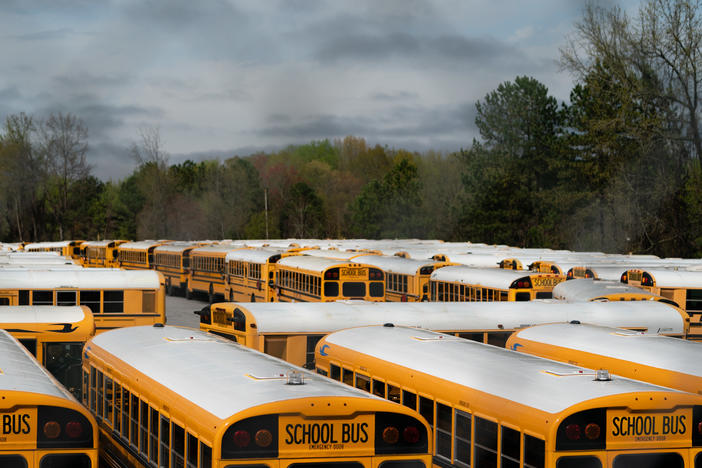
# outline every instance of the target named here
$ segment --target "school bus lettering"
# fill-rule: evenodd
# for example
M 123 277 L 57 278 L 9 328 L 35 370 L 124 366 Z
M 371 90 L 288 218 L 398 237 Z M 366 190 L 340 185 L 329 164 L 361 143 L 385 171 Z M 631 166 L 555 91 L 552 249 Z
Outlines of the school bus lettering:
M 363 279 L 367 278 L 368 274 L 368 268 L 358 268 L 344 267 L 340 269 L 340 275 L 342 279 Z
M 642 443 L 671 443 L 677 440 L 689 440 L 691 423 L 691 414 L 689 410 L 683 410 L 668 414 L 643 414 L 639 415 L 618 413 L 610 416 L 608 425 L 609 431 L 608 442 L 641 444 Z
M 553 287 L 562 282 L 562 277 L 532 277 L 532 281 L 533 287 L 537 288 L 548 287 Z
M 31 430 L 30 425 L 30 414 L 2 414 L 2 422 L 1 426 L 2 430 L 1 435 L 12 435 L 29 434 Z
M 285 443 L 289 445 L 309 445 L 328 444 L 351 443 L 364 443 L 368 441 L 368 423 L 343 423 L 341 426 L 341 433 L 335 431 L 335 425 L 330 423 L 287 424 L 285 428 L 287 436 Z

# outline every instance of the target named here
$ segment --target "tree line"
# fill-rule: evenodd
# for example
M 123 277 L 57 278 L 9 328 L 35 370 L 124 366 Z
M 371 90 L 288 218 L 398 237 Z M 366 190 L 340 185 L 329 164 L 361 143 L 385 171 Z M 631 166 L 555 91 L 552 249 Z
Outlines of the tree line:
M 541 82 L 525 75 L 500 84 L 476 104 L 478 138 L 456 153 L 418 152 L 369 144 L 361 137 L 314 141 L 273 152 L 224 159 L 171 164 L 156 129 L 145 129 L 130 150 L 136 166 L 132 174 L 118 182 L 95 179 L 86 160 L 87 128 L 77 116 L 59 113 L 42 120 L 23 114 L 9 116 L 0 134 L 0 237 L 2 241 L 117 238 L 127 239 L 318 238 L 382 238 L 415 237 L 541 247 L 693 257 L 702 254 L 702 144 L 700 116 L 702 69 L 702 32 L 700 0 L 646 0 L 631 18 L 618 8 L 588 4 L 558 57 L 561 65 L 576 78 L 568 103 L 558 102 Z

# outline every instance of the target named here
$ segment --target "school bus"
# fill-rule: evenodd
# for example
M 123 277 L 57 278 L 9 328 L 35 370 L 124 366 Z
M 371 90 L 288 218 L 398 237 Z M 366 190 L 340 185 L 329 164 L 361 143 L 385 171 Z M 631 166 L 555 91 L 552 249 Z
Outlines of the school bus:
M 280 259 L 276 264 L 275 287 L 275 297 L 278 302 L 323 302 L 348 299 L 360 299 L 374 301 L 384 301 L 385 295 L 385 276 L 383 271 L 370 265 L 328 258 L 305 255 L 292 255 Z
M 90 309 L 84 306 L 67 307 L 45 306 L 0 306 L 0 328 L 6 330 L 20 342 L 63 386 L 79 399 L 81 386 L 81 355 L 83 346 L 87 340 L 95 334 L 95 323 Z
M 91 414 L 39 364 L 33 356 L 13 337 L 6 330 L 0 330 L 0 465 L 5 468 L 98 468 L 98 441 L 97 424 Z
M 95 268 L 95 269 L 61 270 L 0 270 L 0 305 L 27 306 L 72 306 L 85 305 L 93 312 L 97 333 L 111 328 L 160 323 L 165 323 L 165 293 L 162 275 L 155 271 L 133 271 Z
M 702 442 L 698 427 L 702 422 L 702 396 L 612 375 L 606 370 L 595 371 L 426 330 L 391 326 L 353 328 L 332 333 L 321 340 L 316 347 L 317 372 L 419 411 L 433 428 L 435 466 L 478 467 L 582 468 L 685 467 L 698 466 Z
M 71 241 L 48 242 L 28 243 L 30 244 L 25 245 L 23 250 L 26 252 L 55 252 L 62 256 L 80 261 L 81 255 L 81 244 L 86 241 L 82 240 L 69 240 Z
M 424 301 L 429 301 L 429 280 L 432 272 L 436 269 L 449 265 L 453 263 L 428 260 L 409 259 L 397 256 L 373 255 L 366 255 L 361 258 L 363 263 L 377 267 L 385 272 L 386 282 L 385 290 L 386 294 L 385 301 L 409 302 Z
M 152 241 L 126 242 L 121 244 L 117 247 L 119 267 L 126 269 L 154 269 L 154 249 L 159 246 L 169 243 L 170 241 L 163 240 L 161 241 Z
M 21 252 L 13 252 L 4 255 L 0 255 L 0 267 L 7 268 L 16 268 L 33 266 L 40 266 L 46 268 L 51 268 L 57 265 L 63 265 L 80 266 L 80 264 L 70 258 L 62 256 L 55 252 L 33 252 L 29 253 Z
M 588 279 L 583 278 L 568 280 L 560 283 L 553 288 L 553 299 L 575 302 L 598 301 L 658 301 L 666 303 L 677 308 L 678 305 L 673 301 L 638 287 L 631 286 L 615 281 Z
M 275 301 L 275 284 L 276 264 L 283 256 L 292 255 L 288 250 L 264 248 L 247 248 L 228 252 L 225 257 L 225 272 L 226 276 L 224 296 L 230 301 L 266 302 Z
M 551 299 L 553 287 L 565 280 L 565 276 L 551 273 L 541 273 L 495 268 L 475 268 L 462 265 L 458 266 L 446 266 L 433 271 L 430 278 L 431 301 L 527 301 L 535 299 Z
M 186 298 L 190 299 L 194 294 L 202 294 L 207 295 L 208 302 L 212 303 L 217 298 L 225 299 L 225 284 L 226 280 L 225 267 L 225 258 L 228 252 L 246 247 L 224 243 L 226 244 L 221 244 L 201 246 L 190 250 L 190 268 L 187 281 L 186 290 Z
M 185 295 L 187 290 L 187 285 L 190 272 L 190 253 L 193 249 L 206 244 L 199 242 L 173 242 L 155 247 L 153 251 L 154 259 L 153 263 L 154 269 L 160 272 L 164 277 L 168 295 Z
M 88 241 L 84 242 L 80 245 L 81 253 L 81 259 L 83 266 L 88 267 L 115 268 L 119 268 L 118 250 L 118 246 L 129 241 L 124 240 L 105 240 L 101 241 Z
M 339 301 L 320 303 L 216 303 L 195 312 L 200 318 L 200 329 L 228 338 L 243 345 L 307 368 L 314 368 L 314 347 L 324 335 L 344 328 L 388 323 L 425 328 L 504 347 L 510 334 L 516 330 L 533 324 L 579 320 L 584 322 L 643 331 L 653 330 L 671 336 L 682 337 L 686 335 L 689 319 L 684 312 L 658 303 L 607 303 L 595 302 L 582 304 L 536 301 L 518 304 L 514 302 L 458 303 L 438 303 L 434 302 L 412 303 L 354 301 Z
M 306 467 L 359 468 L 394 467 L 426 468 L 431 461 L 428 427 L 416 412 L 339 384 L 274 358 L 198 330 L 173 327 L 131 327 L 107 332 L 95 337 L 86 345 L 83 371 L 85 386 L 83 401 L 98 420 L 101 436 L 100 455 L 115 466 L 146 467 L 230 468 L 236 467 L 302 468 Z
M 702 369 L 699 365 L 699 356 L 702 351 L 702 343 L 686 340 L 681 340 L 658 334 L 654 331 L 647 333 L 577 322 L 540 325 L 523 329 L 512 335 L 508 341 L 508 347 L 516 351 L 582 366 L 594 368 L 604 367 L 615 374 L 693 393 L 702 394 Z

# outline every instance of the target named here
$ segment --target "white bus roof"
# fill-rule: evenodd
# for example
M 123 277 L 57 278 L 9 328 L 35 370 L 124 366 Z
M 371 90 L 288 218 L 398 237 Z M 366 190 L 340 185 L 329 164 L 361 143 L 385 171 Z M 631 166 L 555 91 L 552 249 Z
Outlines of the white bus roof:
M 629 268 L 629 270 L 641 270 L 644 272 L 649 273 L 655 282 L 655 287 L 676 287 L 685 288 L 702 289 L 702 271 L 698 271 L 658 268 Z
M 577 321 L 615 327 L 654 330 L 663 330 L 671 334 L 685 334 L 685 318 L 677 309 L 661 303 L 644 301 L 567 303 L 556 301 L 536 301 L 523 302 L 416 302 L 412 303 L 388 302 L 345 301 L 319 303 L 226 303 L 246 311 L 253 317 L 258 333 L 327 333 L 345 328 L 390 323 L 397 325 L 419 327 L 434 330 L 511 330 L 541 323 Z
M 475 268 L 461 265 L 459 266 L 446 266 L 435 270 L 431 275 L 431 281 L 438 281 L 455 282 L 464 284 L 479 285 L 485 287 L 503 289 L 508 289 L 513 282 L 521 278 L 545 275 L 542 273 L 533 272 L 522 270 L 511 270 L 496 268 Z
M 0 309 L 0 324 L 25 323 L 76 323 L 80 322 L 86 318 L 86 313 L 82 307 L 78 306 L 2 306 Z
M 577 278 L 562 282 L 555 286 L 553 290 L 553 298 L 573 302 L 582 302 L 589 301 L 605 297 L 614 294 L 636 294 L 640 296 L 648 296 L 652 301 L 660 297 L 641 288 L 632 286 L 616 281 L 604 280 L 600 280 L 589 278 Z
M 118 248 L 120 250 L 147 250 L 150 248 L 165 244 L 171 242 L 169 241 L 143 240 L 145 241 L 126 242 L 119 245 Z
M 56 382 L 49 374 L 23 346 L 5 330 L 0 329 L 0 385 L 0 391 L 14 391 L 35 393 L 75 401 L 73 397 Z
M 609 381 L 597 381 L 593 379 L 594 371 L 528 355 L 473 341 L 415 328 L 374 326 L 348 329 L 329 334 L 316 346 L 342 347 L 401 366 L 409 371 L 414 370 L 435 378 L 451 382 L 552 414 L 559 413 L 581 403 L 597 398 L 641 392 L 681 393 L 674 390 L 616 376 Z
M 358 259 L 365 264 L 375 266 L 387 272 L 392 273 L 410 275 L 416 275 L 422 267 L 435 265 L 437 262 L 430 260 L 424 260 L 405 258 L 396 256 L 376 255 L 365 255 Z
M 100 348 L 125 364 L 147 376 L 220 419 L 225 419 L 247 409 L 268 403 L 317 397 L 343 397 L 372 398 L 369 394 L 337 383 L 329 379 L 217 336 L 193 329 L 170 327 L 137 326 L 111 330 L 92 338 L 86 345 L 86 350 Z M 303 373 L 305 385 L 287 385 L 284 377 L 291 369 Z
M 351 264 L 359 265 L 363 263 L 361 261 L 357 262 L 353 260 L 349 261 L 323 257 L 317 257 L 306 255 L 292 255 L 281 259 L 276 263 L 279 265 L 292 267 L 320 273 L 331 267 L 340 266 L 345 266 Z M 362 257 L 358 259 L 362 260 Z
M 147 270 L 92 269 L 62 270 L 29 270 L 25 271 L 13 270 L 0 270 L 0 289 L 93 289 L 158 289 L 160 285 L 160 275 L 156 271 Z
M 512 340 L 522 339 L 604 356 L 670 371 L 702 377 L 702 366 L 700 366 L 700 355 L 702 355 L 702 343 L 685 340 L 654 334 L 656 330 L 652 330 L 653 334 L 587 324 L 571 324 L 561 323 L 535 326 L 514 333 Z
M 261 263 L 259 264 L 267 263 L 270 258 L 277 255 L 281 255 L 287 251 L 283 249 L 255 248 L 248 248 L 246 249 L 238 250 L 227 253 L 225 257 L 225 262 L 234 261 L 240 261 L 256 263 Z

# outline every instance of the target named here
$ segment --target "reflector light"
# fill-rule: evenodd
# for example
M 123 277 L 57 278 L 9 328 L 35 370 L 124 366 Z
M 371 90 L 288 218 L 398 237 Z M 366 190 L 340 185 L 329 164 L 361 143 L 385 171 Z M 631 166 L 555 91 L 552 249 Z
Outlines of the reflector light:
M 43 428 L 43 432 L 46 437 L 50 439 L 54 439 L 60 436 L 61 431 L 61 427 L 58 422 L 54 421 L 49 421 L 44 424 Z
M 580 426 L 577 424 L 571 424 L 566 427 L 566 437 L 571 440 L 579 440 L 581 435 L 580 432 Z
M 250 442 L 251 438 L 249 432 L 242 430 L 237 430 L 233 435 L 233 440 L 235 445 L 239 448 L 244 448 L 248 446 Z
M 593 440 L 598 439 L 600 435 L 601 432 L 599 424 L 591 423 L 586 426 L 585 431 L 585 435 L 588 439 Z
M 572 271 L 568 271 L 567 274 L 567 278 L 573 278 L 573 273 Z
M 627 280 L 627 274 L 625 273 L 621 275 L 620 282 L 626 282 Z
M 382 437 L 384 442 L 388 444 L 394 444 L 398 442 L 399 438 L 399 433 L 398 429 L 392 426 L 388 426 L 383 430 Z
M 697 426 L 697 430 L 698 434 L 702 435 L 702 421 L 700 422 L 699 422 Z
M 80 437 L 83 433 L 83 427 L 79 422 L 75 421 L 71 421 L 66 424 L 65 429 L 66 433 L 69 438 L 76 438 Z
M 272 435 L 270 431 L 266 429 L 261 429 L 256 432 L 255 437 L 255 441 L 256 445 L 263 448 L 267 447 L 271 444 L 273 439 Z
M 408 443 L 413 444 L 419 442 L 420 435 L 418 429 L 413 426 L 409 426 L 404 429 L 403 434 L 404 441 Z

